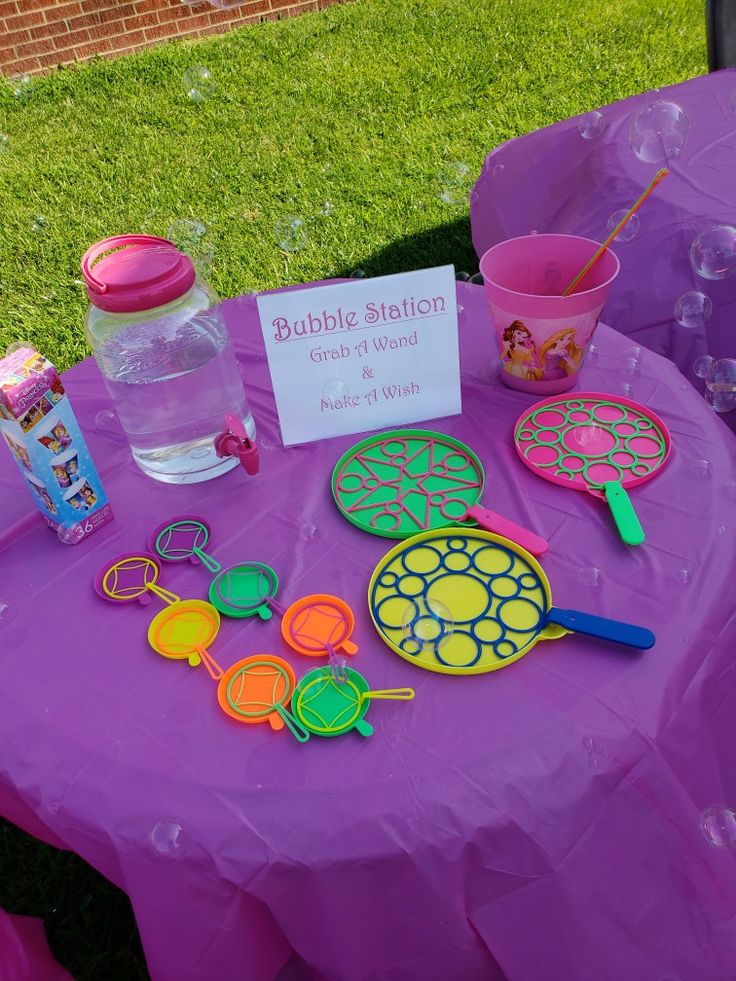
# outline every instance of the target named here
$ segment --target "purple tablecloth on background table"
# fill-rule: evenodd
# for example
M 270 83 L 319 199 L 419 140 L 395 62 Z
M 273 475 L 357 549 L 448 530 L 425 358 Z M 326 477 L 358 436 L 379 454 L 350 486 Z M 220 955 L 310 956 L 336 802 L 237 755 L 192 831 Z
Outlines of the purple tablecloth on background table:
M 34 917 L 10 915 L 0 908 L 0 981 L 73 981 L 71 975 L 55 961 L 48 947 L 42 921 Z
M 552 549 L 544 561 L 556 605 L 621 617 L 655 628 L 658 644 L 642 655 L 577 636 L 543 644 L 508 670 L 466 678 L 428 674 L 398 658 L 373 634 L 365 597 L 370 571 L 392 543 L 363 534 L 337 515 L 327 486 L 332 465 L 355 437 L 282 450 L 253 298 L 226 303 L 228 322 L 246 372 L 262 448 L 262 474 L 252 479 L 238 472 L 193 488 L 159 486 L 134 469 L 121 434 L 101 431 L 95 417 L 108 405 L 96 365 L 85 361 L 64 379 L 106 484 L 117 520 L 78 547 L 63 546 L 34 513 L 8 454 L 0 458 L 2 501 L 0 659 L 0 812 L 46 839 L 77 852 L 130 894 L 153 977 L 162 981 L 272 979 L 294 950 L 319 976 L 340 981 L 390 978 L 428 981 L 557 978 L 605 981 L 721 981 L 734 975 L 736 867 L 732 853 L 708 845 L 698 825 L 705 806 L 736 801 L 736 620 L 734 616 L 736 464 L 733 436 L 669 362 L 646 351 L 631 375 L 630 340 L 601 326 L 598 352 L 582 371 L 583 387 L 621 389 L 655 408 L 671 427 L 675 450 L 666 471 L 634 493 L 649 540 L 637 550 L 621 545 L 602 502 L 543 482 L 519 464 L 510 441 L 513 421 L 531 400 L 502 386 L 490 368 L 493 344 L 481 289 L 459 285 L 464 413 L 436 426 L 472 444 L 488 468 L 487 504 L 549 537 Z M 208 674 L 153 655 L 144 639 L 153 608 L 107 606 L 92 593 L 92 574 L 107 556 L 143 546 L 151 529 L 164 518 L 189 510 L 208 516 L 215 530 L 210 548 L 224 564 L 255 558 L 277 567 L 285 603 L 314 590 L 346 597 L 357 613 L 358 666 L 375 688 L 415 686 L 415 701 L 375 704 L 370 711 L 376 734 L 297 744 L 288 733 L 240 725 L 220 712 Z M 277 623 L 225 620 L 212 652 L 224 666 L 254 652 L 286 655 L 299 674 L 314 664 L 284 649 Z M 185 596 L 205 597 L 208 576 L 190 564 L 166 567 L 164 585 Z
M 736 357 L 736 276 L 715 283 L 697 276 L 690 265 L 689 248 L 697 234 L 715 224 L 736 224 L 736 119 L 732 99 L 736 85 L 736 70 L 725 70 L 653 92 L 649 91 L 601 109 L 606 127 L 599 136 L 586 140 L 579 132 L 580 117 L 571 118 L 503 144 L 490 153 L 471 195 L 472 240 L 479 256 L 497 242 L 533 231 L 580 234 L 601 241 L 608 235 L 607 223 L 613 212 L 630 207 L 662 164 L 640 162 L 629 146 L 629 128 L 637 113 L 656 100 L 674 101 L 684 107 L 689 116 L 690 132 L 681 154 L 669 161 L 670 174 L 641 208 L 639 233 L 632 240 L 612 245 L 623 266 L 603 314 L 606 323 L 675 362 L 690 378 L 694 359 L 708 353 L 717 358 Z M 700 290 L 712 298 L 713 315 L 706 327 L 692 330 L 675 323 L 673 313 L 677 297 L 690 290 Z

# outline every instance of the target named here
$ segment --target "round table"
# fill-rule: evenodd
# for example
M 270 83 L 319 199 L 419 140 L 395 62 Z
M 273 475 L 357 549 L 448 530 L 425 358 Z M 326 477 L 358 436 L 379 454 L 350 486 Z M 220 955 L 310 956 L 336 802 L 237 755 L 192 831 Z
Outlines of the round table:
M 393 543 L 361 532 L 338 515 L 328 489 L 332 465 L 356 437 L 282 449 L 254 298 L 228 300 L 225 309 L 259 429 L 262 471 L 255 479 L 238 470 L 198 487 L 172 487 L 151 482 L 132 465 L 124 438 L 111 422 L 100 374 L 89 360 L 66 374 L 64 381 L 105 483 L 116 519 L 80 546 L 63 546 L 34 513 L 7 453 L 0 459 L 2 602 L 0 813 L 39 836 L 78 853 L 129 893 L 154 979 L 273 979 L 293 952 L 321 978 L 437 981 L 541 978 L 722 980 L 733 971 L 736 866 L 730 853 L 707 844 L 699 825 L 704 807 L 736 801 L 732 722 L 736 709 L 734 584 L 736 479 L 733 436 L 670 363 L 601 325 L 580 386 L 627 395 L 655 408 L 671 429 L 674 450 L 663 473 L 632 493 L 648 539 L 639 549 L 623 546 L 601 501 L 541 481 L 520 464 L 511 442 L 512 424 L 531 399 L 500 384 L 494 365 L 493 340 L 481 288 L 459 284 L 463 416 L 425 423 L 471 444 L 487 468 L 486 505 L 548 537 L 550 550 L 544 561 L 556 604 L 649 625 L 658 634 L 655 648 L 641 654 L 574 635 L 539 647 L 508 669 L 468 678 L 427 673 L 397 657 L 377 638 L 367 613 L 366 590 L 372 568 Z M 376 734 L 298 744 L 288 733 L 238 724 L 218 710 L 215 687 L 205 672 L 157 657 L 145 642 L 153 607 L 105 605 L 93 593 L 93 574 L 107 557 L 144 547 L 151 530 L 170 515 L 202 513 L 214 527 L 209 549 L 224 565 L 251 559 L 270 563 L 279 573 L 283 604 L 311 592 L 335 593 L 350 602 L 357 615 L 355 664 L 375 688 L 414 686 L 414 702 L 383 702 L 370 709 Z M 213 652 L 224 667 L 254 652 L 280 654 L 301 674 L 315 663 L 284 648 L 276 618 L 269 623 L 224 619 Z M 166 565 L 162 582 L 182 596 L 205 598 L 210 578 L 200 565 Z

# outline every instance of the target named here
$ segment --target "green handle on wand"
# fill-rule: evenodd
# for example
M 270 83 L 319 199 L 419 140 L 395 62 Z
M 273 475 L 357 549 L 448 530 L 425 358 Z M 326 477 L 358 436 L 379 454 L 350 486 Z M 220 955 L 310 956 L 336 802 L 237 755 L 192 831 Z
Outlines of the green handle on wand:
M 630 545 L 638 545 L 644 542 L 645 534 L 629 496 L 622 484 L 617 481 L 611 481 L 603 484 L 603 489 L 617 527 L 623 541 Z

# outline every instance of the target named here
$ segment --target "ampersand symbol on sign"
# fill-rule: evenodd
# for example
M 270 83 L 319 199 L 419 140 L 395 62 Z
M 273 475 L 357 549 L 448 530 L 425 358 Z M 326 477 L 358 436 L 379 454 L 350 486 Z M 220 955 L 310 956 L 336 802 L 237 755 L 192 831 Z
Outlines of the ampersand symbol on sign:
M 362 373 L 362 379 L 372 379 L 374 376 L 374 371 L 369 366 L 364 366 Z

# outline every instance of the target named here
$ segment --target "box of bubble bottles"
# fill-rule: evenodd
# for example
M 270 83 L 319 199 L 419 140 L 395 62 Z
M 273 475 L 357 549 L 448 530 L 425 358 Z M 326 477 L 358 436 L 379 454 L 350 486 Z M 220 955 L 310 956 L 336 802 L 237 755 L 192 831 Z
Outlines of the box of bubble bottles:
M 25 484 L 46 521 L 67 542 L 76 544 L 113 518 L 111 508 L 59 375 L 52 363 L 30 347 L 19 347 L 0 361 L 0 434 L 15 459 Z

